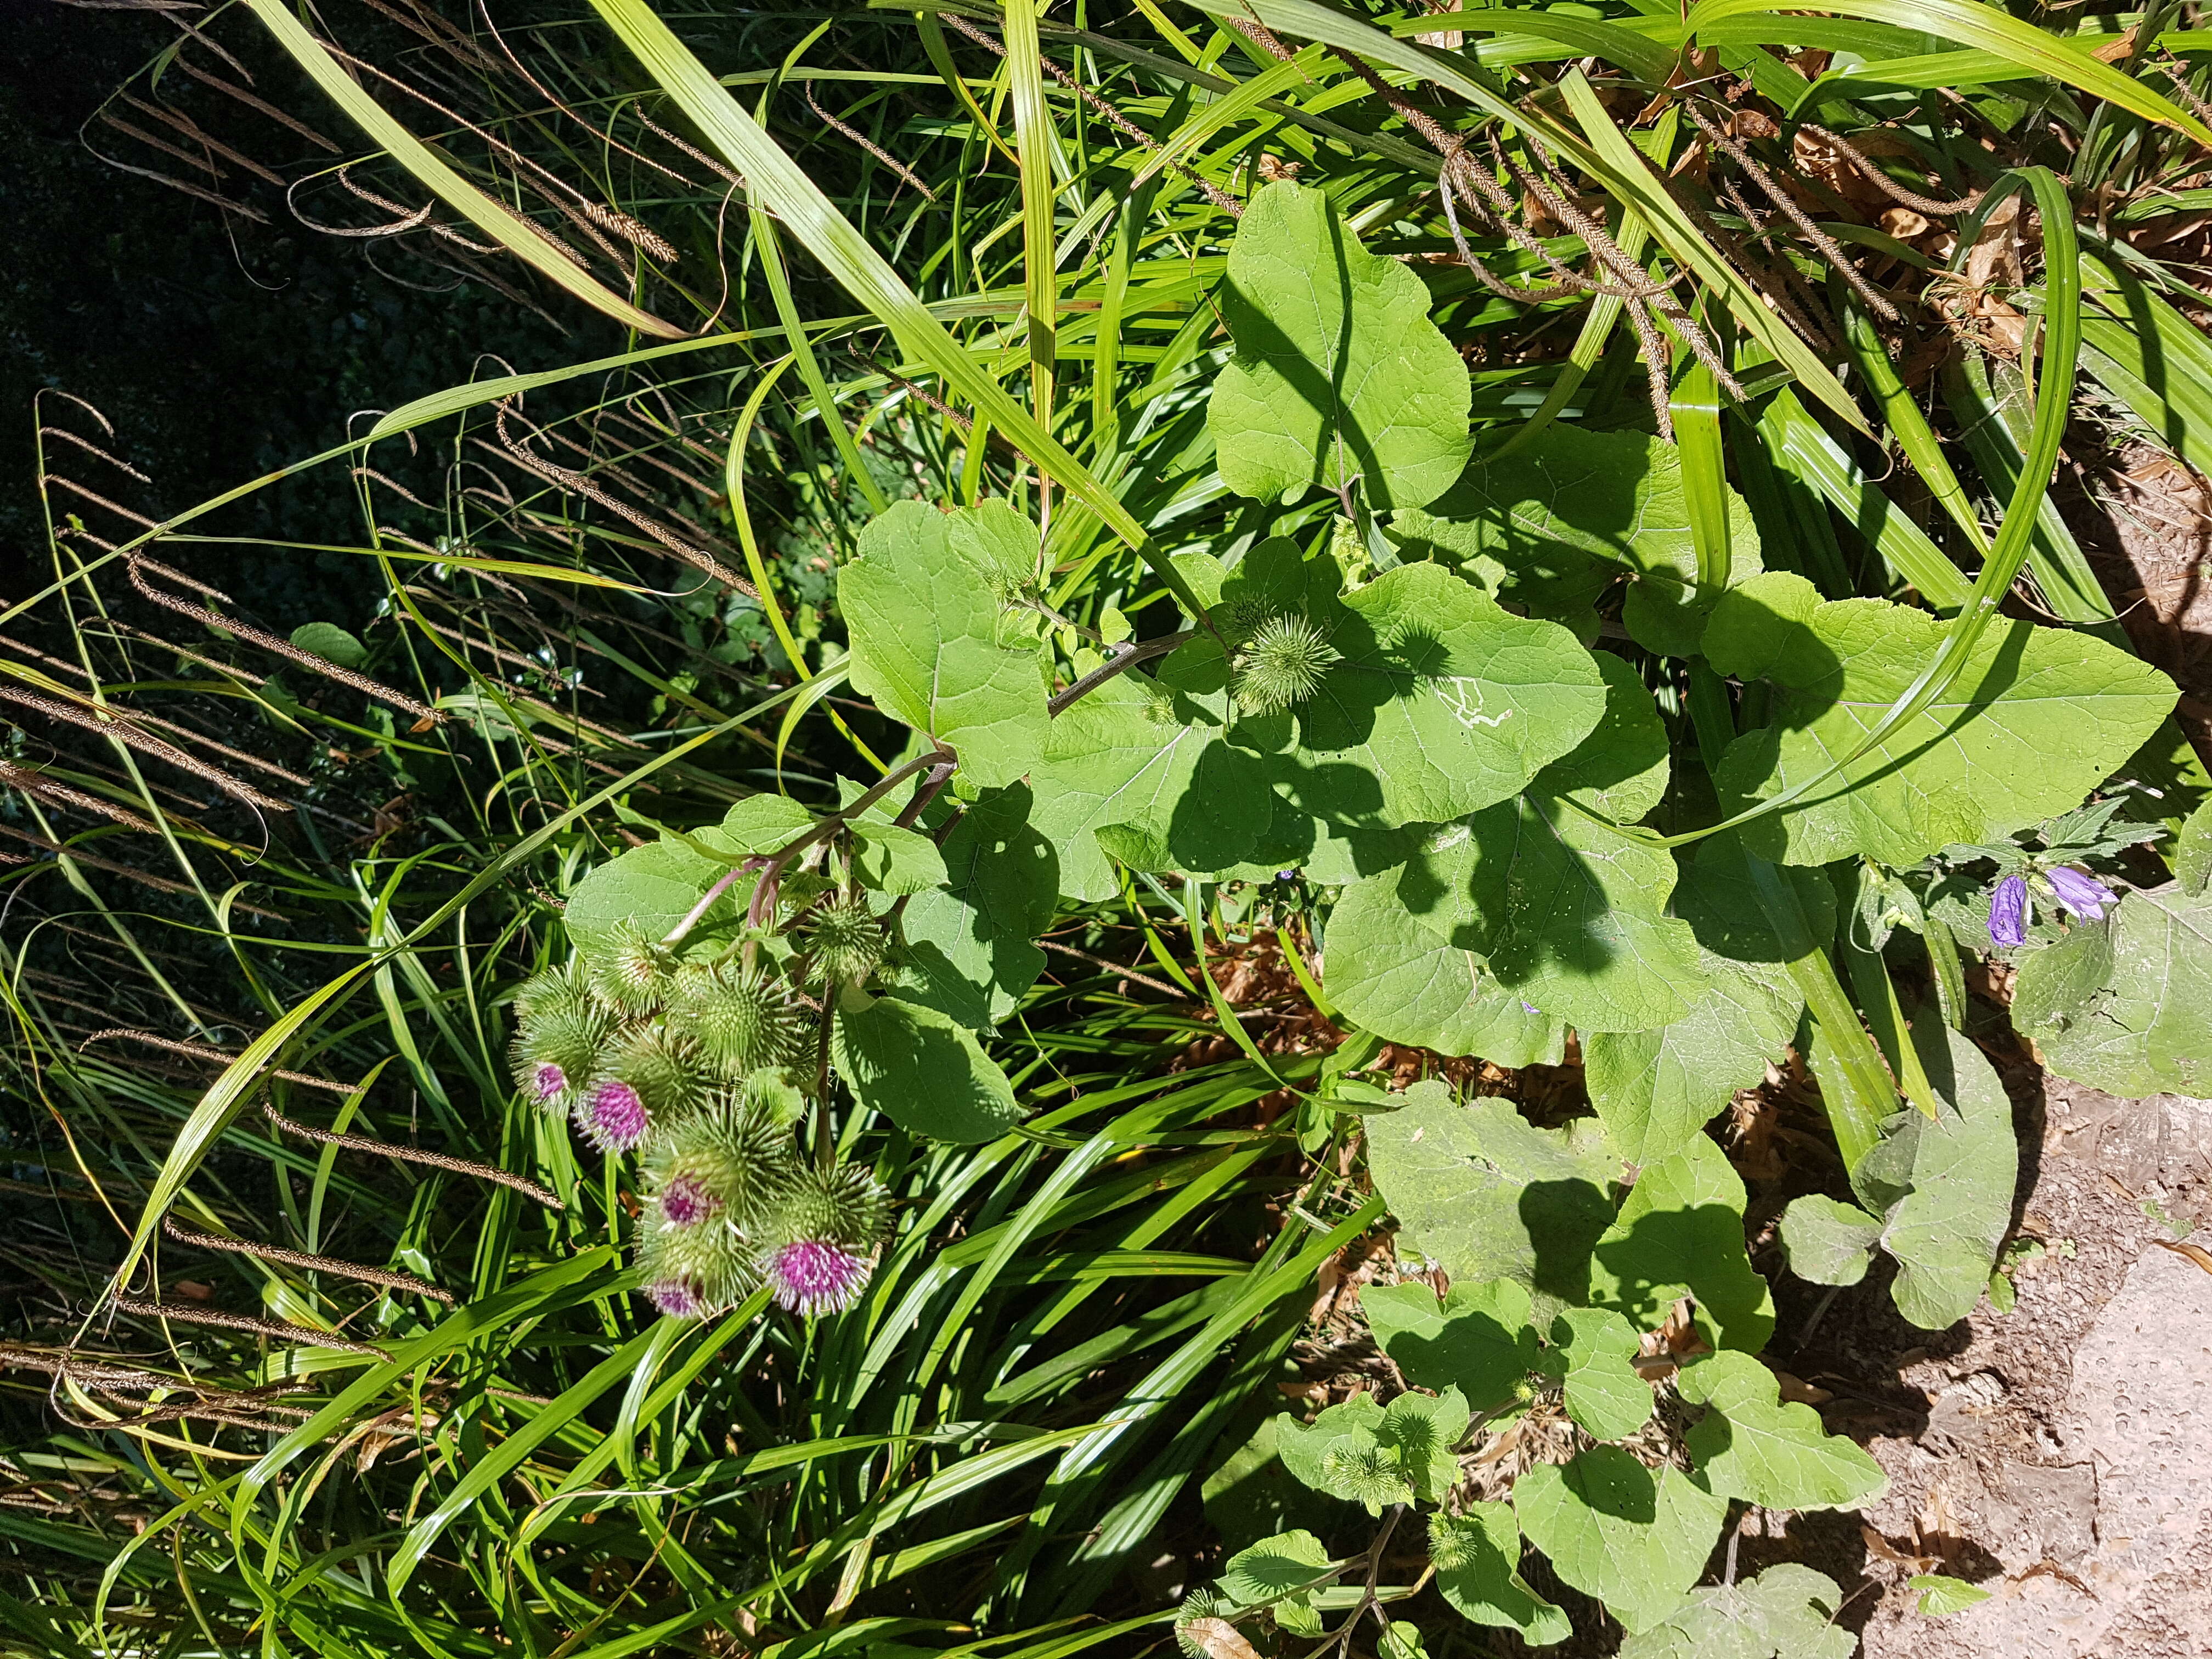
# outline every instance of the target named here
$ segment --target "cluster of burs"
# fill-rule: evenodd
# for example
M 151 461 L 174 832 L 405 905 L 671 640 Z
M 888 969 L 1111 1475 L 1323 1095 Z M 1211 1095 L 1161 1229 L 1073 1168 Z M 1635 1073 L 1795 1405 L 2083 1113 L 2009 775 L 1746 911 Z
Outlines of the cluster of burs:
M 729 1307 L 764 1282 L 782 1306 L 809 1316 L 842 1310 L 864 1287 L 889 1218 L 886 1196 L 866 1169 L 801 1156 L 793 1133 L 805 1109 L 800 1082 L 812 1084 L 818 1016 L 772 966 L 728 960 L 688 962 L 635 927 L 618 930 L 591 958 L 532 978 L 517 996 L 516 1074 L 526 1097 L 567 1117 L 600 1151 L 640 1154 L 646 1185 L 636 1252 L 646 1293 L 664 1314 L 695 1318 Z M 860 902 L 834 898 L 814 907 L 794 971 L 826 987 L 865 980 L 883 961 L 882 927 Z

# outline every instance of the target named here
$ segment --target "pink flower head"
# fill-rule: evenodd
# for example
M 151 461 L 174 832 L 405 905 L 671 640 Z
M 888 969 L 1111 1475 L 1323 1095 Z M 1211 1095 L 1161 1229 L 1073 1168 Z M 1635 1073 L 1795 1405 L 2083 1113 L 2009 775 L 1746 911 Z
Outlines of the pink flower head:
M 698 1318 L 705 1313 L 707 1308 L 694 1285 L 684 1279 L 671 1279 L 658 1281 L 645 1286 L 645 1294 L 661 1314 L 678 1318 Z
M 536 1101 L 542 1105 L 551 1103 L 566 1091 L 568 1086 L 568 1079 L 562 1067 L 550 1061 L 540 1061 L 532 1068 L 532 1085 Z
M 2025 880 L 2019 875 L 2006 876 L 1995 888 L 1991 898 L 1989 929 L 1993 943 L 2002 947 L 2014 947 L 2025 943 L 2027 916 L 2028 895 Z
M 2084 872 L 2061 866 L 2047 872 L 2047 879 L 2061 907 L 2081 921 L 2096 921 L 2103 920 L 2106 906 L 2112 902 L 2112 893 L 2099 882 Z
M 659 1200 L 663 1218 L 671 1224 L 688 1227 L 712 1218 L 724 1209 L 722 1199 L 695 1175 L 680 1174 L 672 1178 L 662 1190 Z
M 583 1101 L 579 1115 L 579 1127 L 593 1146 L 602 1151 L 629 1152 L 643 1140 L 648 1126 L 648 1115 L 643 1101 L 635 1088 L 618 1079 L 608 1079 L 595 1085 Z
M 871 1274 L 871 1261 L 830 1241 L 800 1239 L 772 1249 L 763 1260 L 763 1271 L 777 1303 L 787 1310 L 811 1316 L 845 1310 L 854 1303 Z

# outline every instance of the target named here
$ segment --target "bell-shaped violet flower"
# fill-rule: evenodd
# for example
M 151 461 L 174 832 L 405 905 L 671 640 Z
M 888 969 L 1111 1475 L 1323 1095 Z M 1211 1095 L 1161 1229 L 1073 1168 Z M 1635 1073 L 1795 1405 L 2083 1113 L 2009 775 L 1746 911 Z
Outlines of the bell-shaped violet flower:
M 2060 906 L 2077 919 L 2088 921 L 2102 921 L 2106 906 L 2112 902 L 2112 894 L 2097 880 L 2082 871 L 2060 866 L 2046 872 L 2047 879 Z
M 2000 881 L 1992 892 L 1988 930 L 1994 943 L 2002 947 L 2015 947 L 2023 944 L 2027 935 L 2028 897 L 2026 882 L 2021 875 L 2011 875 Z

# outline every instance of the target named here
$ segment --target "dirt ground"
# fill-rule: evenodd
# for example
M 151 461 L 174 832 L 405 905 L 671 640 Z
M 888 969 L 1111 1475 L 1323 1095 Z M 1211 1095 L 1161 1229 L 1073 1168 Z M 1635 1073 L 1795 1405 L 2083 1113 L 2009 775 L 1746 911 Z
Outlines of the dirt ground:
M 1861 1515 L 1754 1516 L 1741 1547 L 1743 1566 L 1800 1559 L 1835 1577 L 1850 1595 L 1841 1622 L 1861 1632 L 1869 1659 L 2191 1659 L 2212 1655 L 2212 1270 L 2171 1245 L 2212 1215 L 2212 1103 L 2168 1097 L 2125 1103 L 2025 1068 L 2019 1230 L 2043 1251 L 2016 1271 L 2017 1306 L 2000 1316 L 1986 1301 L 1961 1325 L 1932 1334 L 1905 1324 L 1875 1277 L 1825 1306 L 1809 1286 L 1786 1291 L 1772 1357 L 1817 1391 L 1828 1428 L 1863 1439 L 1891 1476 L 1890 1492 Z M 1947 1572 L 1992 1591 L 1989 1602 L 1942 1620 L 1920 1615 L 1905 1579 L 1916 1571 Z

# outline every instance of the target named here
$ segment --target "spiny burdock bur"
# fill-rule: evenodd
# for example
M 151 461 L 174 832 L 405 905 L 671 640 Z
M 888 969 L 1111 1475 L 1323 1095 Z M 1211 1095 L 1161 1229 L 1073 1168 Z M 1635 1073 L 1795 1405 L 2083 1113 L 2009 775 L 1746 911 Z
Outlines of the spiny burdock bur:
M 781 1307 L 811 1317 L 847 1310 L 856 1301 L 872 1273 L 875 1250 L 889 1230 L 889 1198 L 866 1168 L 847 1164 L 825 1171 L 811 1164 L 804 1166 L 763 1227 L 766 1241 L 758 1261 L 759 1271 Z
M 671 1119 L 697 1105 L 704 1097 L 709 1079 L 696 1042 L 686 1034 L 658 1022 L 625 1027 L 601 1053 L 599 1071 L 574 1107 L 575 1127 L 600 1151 L 629 1152 L 641 1145 L 655 1120 Z
M 615 1028 L 612 1016 L 586 994 L 576 975 L 562 973 L 540 976 L 526 986 L 517 1000 L 520 1018 L 511 1051 L 516 1080 L 526 1097 L 550 1111 L 567 1112 L 578 1092 L 599 1071 L 600 1053 Z
M 1317 624 L 1304 616 L 1292 614 L 1264 617 L 1254 626 L 1233 658 L 1235 699 L 1245 712 L 1264 714 L 1281 712 L 1310 697 L 1319 688 L 1328 668 L 1341 658 Z
M 647 931 L 627 920 L 616 925 L 589 975 L 592 992 L 616 1012 L 627 1018 L 646 1018 L 661 1009 L 672 987 L 675 965 L 672 953 Z
M 706 1105 L 662 1125 L 653 1136 L 644 1163 L 650 1193 L 638 1235 L 636 1261 L 646 1293 L 660 1312 L 679 1317 L 698 1317 L 732 1304 L 759 1283 L 759 1259 L 771 1240 L 762 1222 L 775 1214 L 803 1170 L 793 1148 L 789 1121 L 770 1101 L 719 1091 Z
M 787 1065 L 797 1056 L 805 1037 L 801 1012 L 785 985 L 769 969 L 725 964 L 684 966 L 675 975 L 668 1013 L 690 1031 L 706 1062 L 725 1079 L 738 1079 L 766 1068 Z
M 888 941 L 882 924 L 871 912 L 865 898 L 856 895 L 832 895 L 814 906 L 801 921 L 799 941 L 813 975 L 823 981 L 865 982 L 884 960 Z
M 782 1202 L 799 1174 L 793 1146 L 792 1121 L 771 1102 L 750 1091 L 720 1090 L 698 1109 L 676 1118 L 653 1136 L 644 1154 L 643 1170 L 661 1221 L 682 1226 L 716 1214 L 728 1218 L 750 1230 Z

